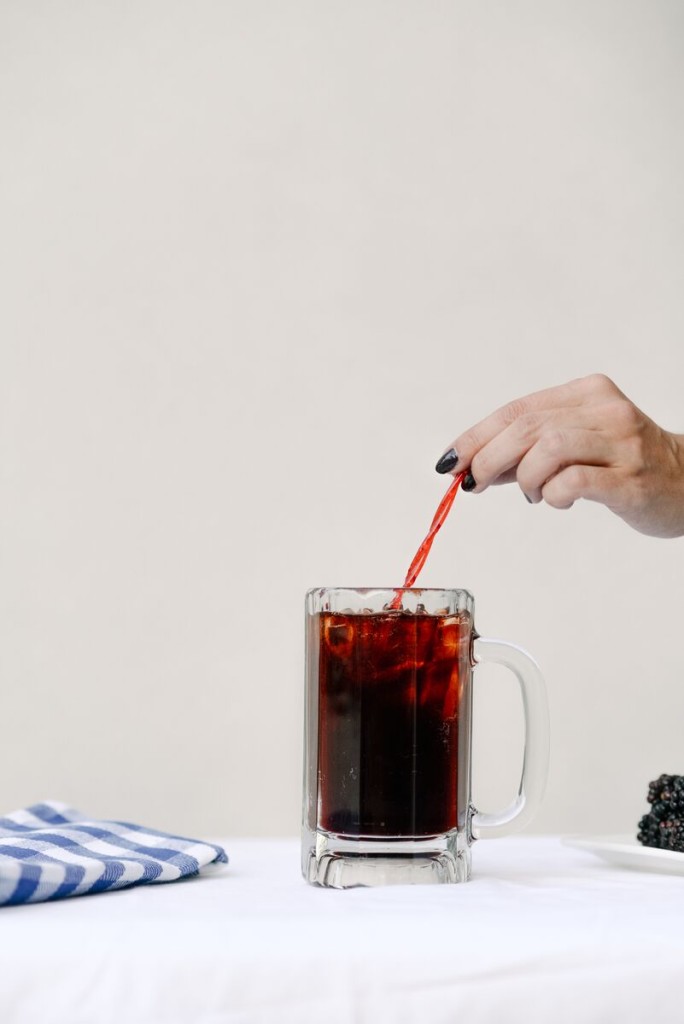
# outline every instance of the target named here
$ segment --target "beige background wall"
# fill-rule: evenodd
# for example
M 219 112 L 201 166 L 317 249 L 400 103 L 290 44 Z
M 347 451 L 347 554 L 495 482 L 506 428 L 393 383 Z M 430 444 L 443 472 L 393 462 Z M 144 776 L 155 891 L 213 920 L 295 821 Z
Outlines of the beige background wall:
M 450 439 L 494 407 L 522 393 L 596 370 L 605 371 L 663 426 L 683 431 L 684 15 L 678 2 L 424 2 L 400 0 L 138 0 L 122 3 L 4 1 L 0 6 L 0 737 L 0 811 L 53 795 L 85 809 L 194 833 L 296 833 L 299 819 L 303 592 L 310 585 L 397 583 L 445 487 L 432 465 Z M 645 782 L 662 770 L 684 772 L 684 659 L 681 622 L 684 542 L 641 538 L 600 507 L 586 505 L 566 514 L 528 505 L 516 488 L 459 498 L 423 578 L 426 585 L 465 585 L 476 593 L 480 632 L 516 640 L 533 651 L 548 677 L 553 727 L 551 786 L 535 831 L 630 830 L 642 810 Z M 509 796 L 518 761 L 519 713 L 501 669 L 483 677 L 478 710 L 477 799 L 489 808 Z

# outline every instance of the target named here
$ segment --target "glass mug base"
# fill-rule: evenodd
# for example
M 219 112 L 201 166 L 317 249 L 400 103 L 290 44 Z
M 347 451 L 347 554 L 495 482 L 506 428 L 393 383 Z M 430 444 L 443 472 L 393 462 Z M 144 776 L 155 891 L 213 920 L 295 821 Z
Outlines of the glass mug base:
M 302 837 L 302 872 L 305 879 L 311 884 L 323 887 L 341 889 L 366 886 L 418 884 L 450 884 L 467 881 L 470 877 L 471 861 L 470 846 L 464 833 L 456 829 L 442 835 L 421 839 L 353 839 L 318 830 L 313 832 L 305 828 Z

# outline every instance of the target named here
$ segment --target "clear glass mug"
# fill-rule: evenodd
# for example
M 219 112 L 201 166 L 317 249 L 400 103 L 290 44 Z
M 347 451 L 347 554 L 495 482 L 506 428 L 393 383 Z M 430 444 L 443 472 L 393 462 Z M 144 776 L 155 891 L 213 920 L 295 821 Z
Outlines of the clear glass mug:
M 546 783 L 549 747 L 548 714 L 545 685 L 537 664 L 525 651 L 510 643 L 479 637 L 473 625 L 474 599 L 467 590 L 318 588 L 306 594 L 306 702 L 302 852 L 302 874 L 311 884 L 339 888 L 363 885 L 460 882 L 469 880 L 473 840 L 501 836 L 527 825 L 541 802 Z M 498 813 L 479 813 L 471 803 L 472 669 L 486 660 L 508 666 L 521 688 L 525 722 L 524 759 L 518 794 L 511 806 Z

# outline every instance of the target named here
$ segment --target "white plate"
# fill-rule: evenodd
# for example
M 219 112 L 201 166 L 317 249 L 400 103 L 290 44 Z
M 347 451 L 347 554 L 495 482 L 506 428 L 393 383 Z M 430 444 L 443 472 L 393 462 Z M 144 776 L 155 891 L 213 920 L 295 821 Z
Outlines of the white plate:
M 566 845 L 587 851 L 616 866 L 663 873 L 674 873 L 684 875 L 684 853 L 663 850 L 643 846 L 631 835 L 585 836 L 564 836 L 562 842 Z

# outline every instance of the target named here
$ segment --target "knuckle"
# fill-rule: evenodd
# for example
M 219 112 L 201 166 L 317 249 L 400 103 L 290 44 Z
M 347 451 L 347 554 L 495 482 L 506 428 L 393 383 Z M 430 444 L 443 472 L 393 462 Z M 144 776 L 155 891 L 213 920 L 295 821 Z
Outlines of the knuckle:
M 597 395 L 614 394 L 618 392 L 617 387 L 610 377 L 602 373 L 594 373 L 582 378 L 582 382 L 588 392 L 593 395 Z
M 621 431 L 630 433 L 634 431 L 638 428 L 640 421 L 640 417 L 639 412 L 634 404 L 627 399 L 621 399 L 610 403 L 608 411 L 611 423 Z
M 551 428 L 543 434 L 540 439 L 540 443 L 545 454 L 556 458 L 565 452 L 567 444 L 567 436 L 565 432 L 558 428 Z
M 567 495 L 561 490 L 544 489 L 542 493 L 545 503 L 554 508 L 561 510 L 570 508 L 574 502 L 575 499 Z
M 544 494 L 545 503 L 551 507 L 561 510 L 564 510 L 570 508 L 574 502 L 570 499 L 566 499 L 559 495 L 554 494 L 550 496 Z
M 575 500 L 581 497 L 586 489 L 588 480 L 585 467 L 575 465 L 570 467 L 549 481 L 542 490 L 544 501 L 551 506 L 558 509 L 566 509 L 571 507 Z
M 588 484 L 588 474 L 585 466 L 573 465 L 563 473 L 566 492 L 574 499 L 581 496 L 587 490 Z
M 515 428 L 519 439 L 526 442 L 536 437 L 538 433 L 541 421 L 540 415 L 534 413 L 526 412 L 518 417 L 516 421 Z
M 504 406 L 501 411 L 504 421 L 509 425 L 517 421 L 525 418 L 529 415 L 527 405 L 524 399 L 516 399 Z

